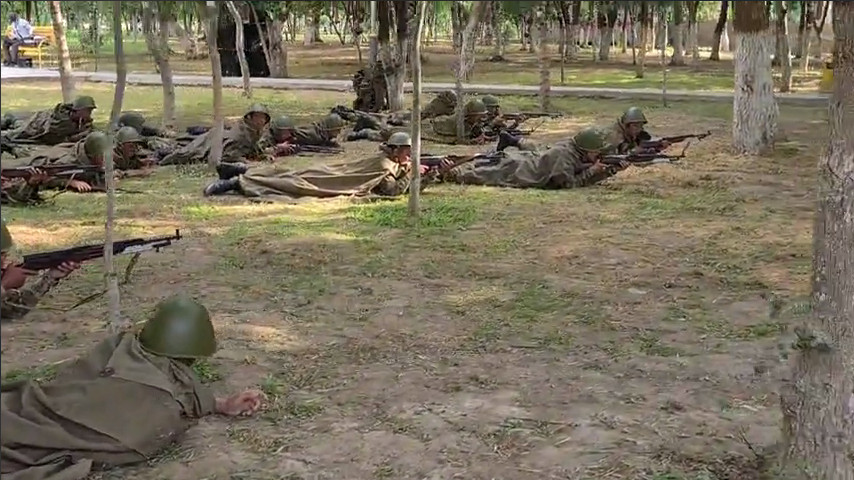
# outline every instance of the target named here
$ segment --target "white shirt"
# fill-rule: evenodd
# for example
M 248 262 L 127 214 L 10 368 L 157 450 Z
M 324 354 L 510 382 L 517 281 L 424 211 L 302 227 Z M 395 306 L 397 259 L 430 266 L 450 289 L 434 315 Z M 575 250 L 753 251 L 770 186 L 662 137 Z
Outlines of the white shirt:
M 27 20 L 19 17 L 16 21 L 11 23 L 12 27 L 12 35 L 11 35 L 13 39 L 25 39 L 33 37 L 33 28 Z

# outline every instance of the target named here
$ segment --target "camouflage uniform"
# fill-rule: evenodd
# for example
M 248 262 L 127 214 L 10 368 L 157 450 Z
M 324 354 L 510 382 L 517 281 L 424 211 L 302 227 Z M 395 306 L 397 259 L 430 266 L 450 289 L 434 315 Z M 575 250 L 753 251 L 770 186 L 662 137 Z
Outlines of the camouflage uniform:
M 60 280 L 52 277 L 48 272 L 43 272 L 38 279 L 32 282 L 28 281 L 25 285 L 17 289 L 4 289 L 0 286 L 0 317 L 3 321 L 22 318 L 34 308 L 39 302 Z M 14 243 L 3 219 L 2 224 L 2 252 L 7 255 L 15 257 Z M 17 263 L 15 259 L 12 263 Z
M 84 166 L 101 165 L 98 154 L 103 152 L 107 138 L 102 132 L 92 132 L 85 140 L 72 144 L 66 144 L 58 145 L 26 159 L 30 167 L 65 165 L 75 165 Z M 96 172 L 85 172 L 75 175 L 73 179 L 83 181 L 94 187 L 103 188 L 106 183 L 102 173 Z M 57 189 L 62 190 L 66 188 L 69 179 L 63 178 L 51 178 L 40 186 L 46 189 Z M 119 157 L 118 162 L 122 162 Z
M 76 110 L 82 109 L 95 108 L 94 100 L 90 97 L 78 97 L 72 104 L 60 103 L 54 109 L 41 111 L 37 113 L 17 128 L 5 134 L 8 140 L 12 142 L 24 140 L 34 144 L 51 146 L 67 142 L 74 142 L 83 138 L 92 130 L 92 121 L 74 120 L 71 114 Z
M 451 115 L 455 113 L 457 102 L 457 97 L 455 92 L 448 90 L 440 93 L 425 106 L 422 108 L 421 117 L 423 119 L 431 119 L 442 116 Z
M 626 126 L 632 123 L 639 123 L 643 125 L 648 123 L 646 118 L 642 111 L 637 107 L 630 107 L 625 113 L 610 126 L 606 140 L 610 146 L 612 152 L 619 154 L 626 154 L 638 147 L 641 141 L 651 138 L 650 134 L 643 129 L 635 139 L 629 138 L 626 131 Z
M 144 116 L 137 112 L 123 112 L 119 118 L 118 125 L 120 128 L 126 126 L 134 128 L 144 139 L 142 148 L 138 151 L 137 155 L 143 159 L 150 158 L 155 159 L 161 159 L 173 151 L 178 147 L 178 143 L 173 135 L 157 128 L 146 125 L 146 120 Z
M 39 186 L 31 185 L 23 178 L 15 178 L 11 179 L 4 179 L 0 192 L 0 204 L 5 205 L 30 205 L 40 203 L 43 199 L 39 196 Z
M 339 133 L 345 124 L 342 118 L 336 114 L 330 114 L 319 122 L 315 122 L 309 127 L 295 129 L 294 136 L 294 143 L 298 145 L 338 147 L 339 145 L 336 140 L 337 136 L 336 129 Z
M 518 151 L 501 153 L 502 157 L 498 164 L 481 165 L 476 162 L 469 162 L 453 168 L 445 176 L 444 180 L 462 184 L 520 188 L 557 189 L 577 188 L 596 184 L 620 171 L 620 167 L 610 167 L 598 172 L 588 167 L 592 165 L 586 162 L 585 151 L 604 151 L 606 146 L 604 139 L 605 133 L 596 129 L 588 128 L 578 133 L 573 139 L 553 147 L 543 153 Z
M 133 154 L 126 157 L 122 146 L 127 143 L 135 143 L 144 147 L 148 142 L 134 127 L 126 126 L 119 129 L 115 136 L 115 144 L 113 148 L 113 158 L 114 168 L 121 171 L 130 170 L 136 170 L 144 167 L 144 160 L 151 157 L 144 154 L 139 154 L 145 150 L 138 150 Z
M 263 152 L 260 143 L 267 129 L 255 130 L 247 121 L 248 116 L 253 113 L 254 106 L 235 127 L 223 131 L 223 140 L 222 163 L 234 163 L 263 156 Z M 211 132 L 209 131 L 197 137 L 189 144 L 177 149 L 163 158 L 158 164 L 162 165 L 177 165 L 207 163 L 211 150 L 212 145 Z M 264 108 L 259 106 L 258 110 Z M 265 108 L 263 113 L 267 113 Z

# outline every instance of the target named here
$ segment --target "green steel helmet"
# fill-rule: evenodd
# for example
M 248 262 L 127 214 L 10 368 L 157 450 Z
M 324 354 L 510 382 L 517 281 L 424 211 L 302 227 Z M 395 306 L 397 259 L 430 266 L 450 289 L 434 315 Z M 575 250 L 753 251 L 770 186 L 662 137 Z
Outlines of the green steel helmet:
M 89 158 L 105 152 L 109 147 L 109 139 L 103 132 L 93 132 L 87 136 L 84 142 L 84 152 Z M 124 128 L 130 128 L 129 126 Z
M 487 113 L 487 108 L 483 101 L 477 99 L 473 99 L 466 103 L 464 113 L 465 111 L 465 115 L 478 115 Z
M 411 138 L 409 134 L 405 132 L 396 132 L 391 135 L 385 143 L 389 146 L 395 147 L 406 146 L 411 146 L 412 144 Z
M 297 128 L 295 123 L 289 116 L 282 115 L 273 120 L 271 126 L 272 130 L 282 131 Z
M 89 109 L 93 109 L 97 108 L 93 97 L 89 96 L 77 96 L 72 103 L 72 109 L 75 110 Z
M 180 359 L 194 359 L 208 357 L 214 354 L 217 348 L 214 330 L 208 310 L 200 303 L 185 295 L 176 295 L 162 301 L 156 306 L 154 316 L 146 322 L 138 336 L 139 341 L 143 348 L 151 353 L 162 356 Z
M 333 130 L 340 129 L 344 128 L 345 124 L 344 120 L 336 114 L 328 114 L 324 119 L 319 122 L 320 127 L 325 130 Z
M 245 118 L 254 113 L 261 113 L 265 114 L 267 118 L 267 122 L 271 121 L 268 109 L 263 105 L 258 103 L 251 105 L 251 106 L 244 116 Z
M 496 96 L 490 95 L 486 95 L 482 97 L 481 96 L 481 100 L 487 108 L 496 108 L 500 106 L 500 102 Z
M 632 123 L 638 123 L 647 124 L 647 120 L 642 110 L 638 107 L 629 107 L 623 114 L 620 119 L 620 124 L 626 125 Z
M 577 132 L 573 138 L 576 147 L 583 151 L 600 151 L 607 147 L 607 144 L 604 133 L 595 127 L 589 127 Z
M 0 222 L 2 222 L 2 235 L 0 238 L 0 251 L 7 252 L 14 247 L 14 242 L 4 219 L 0 219 Z
M 130 126 L 125 126 L 118 130 L 115 136 L 115 142 L 119 145 L 127 143 L 140 143 L 145 142 L 143 138 L 136 129 Z
M 145 117 L 141 114 L 137 112 L 126 112 L 121 114 L 118 120 L 118 125 L 121 127 L 132 127 L 138 131 L 141 131 L 145 123 Z

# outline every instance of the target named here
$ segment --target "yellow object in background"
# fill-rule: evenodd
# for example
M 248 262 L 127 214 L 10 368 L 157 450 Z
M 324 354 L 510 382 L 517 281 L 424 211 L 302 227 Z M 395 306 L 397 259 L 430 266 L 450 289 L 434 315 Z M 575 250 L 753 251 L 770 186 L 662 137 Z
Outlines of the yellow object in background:
M 831 92 L 833 89 L 833 65 L 832 60 L 824 63 L 819 87 L 820 91 L 825 92 Z

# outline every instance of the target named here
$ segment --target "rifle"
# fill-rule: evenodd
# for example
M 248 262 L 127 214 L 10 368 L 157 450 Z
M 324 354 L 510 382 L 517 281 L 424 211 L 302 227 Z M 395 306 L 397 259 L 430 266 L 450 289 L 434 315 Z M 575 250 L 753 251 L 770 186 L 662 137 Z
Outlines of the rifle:
M 517 120 L 521 118 L 541 118 L 545 117 L 550 118 L 560 118 L 564 116 L 563 113 L 539 112 L 524 112 L 506 113 L 502 112 L 501 116 L 510 120 Z
M 480 153 L 472 155 L 449 155 L 427 154 L 422 154 L 420 158 L 420 163 L 431 169 L 435 169 L 440 170 L 445 169 L 449 169 L 468 162 L 478 160 L 485 160 L 482 162 L 478 162 L 476 166 L 484 166 L 498 163 L 502 155 L 495 152 L 489 153 Z M 453 165 L 449 167 L 442 167 L 442 160 L 450 160 Z
M 623 155 L 605 155 L 600 158 L 601 162 L 608 165 L 618 165 L 622 162 L 627 162 L 635 166 L 643 167 L 657 164 L 670 163 L 678 161 L 686 156 L 684 151 L 678 155 L 666 155 L 658 153 L 648 152 L 627 154 Z
M 689 139 L 694 138 L 698 140 L 701 140 L 711 135 L 711 131 L 710 130 L 704 133 L 691 134 L 663 137 L 655 140 L 649 139 L 642 139 L 638 146 L 644 150 L 651 150 L 657 152 L 663 151 L 663 143 L 667 142 L 670 144 L 677 144 Z
M 44 165 L 46 166 L 23 167 L 3 168 L 0 172 L 3 177 L 12 178 L 20 178 L 29 179 L 38 169 L 51 177 L 73 177 L 80 174 L 87 173 L 103 173 L 103 168 L 98 166 L 92 165 L 81 166 L 79 165 Z
M 23 256 L 22 268 L 37 271 L 55 268 L 65 262 L 82 262 L 102 257 L 104 253 L 104 243 L 68 248 L 66 249 Z M 158 251 L 162 248 L 171 246 L 173 242 L 182 238 L 177 228 L 174 236 L 166 236 L 150 238 L 139 238 L 113 242 L 113 255 L 136 253 L 152 250 Z
M 297 145 L 298 148 L 297 153 L 308 153 L 331 154 L 339 154 L 344 152 L 343 148 L 337 147 L 326 146 L 304 145 Z

